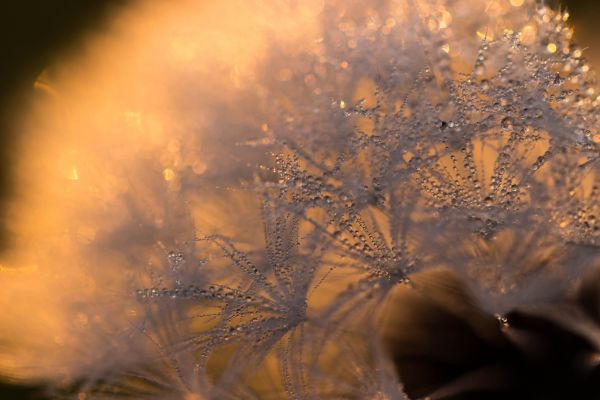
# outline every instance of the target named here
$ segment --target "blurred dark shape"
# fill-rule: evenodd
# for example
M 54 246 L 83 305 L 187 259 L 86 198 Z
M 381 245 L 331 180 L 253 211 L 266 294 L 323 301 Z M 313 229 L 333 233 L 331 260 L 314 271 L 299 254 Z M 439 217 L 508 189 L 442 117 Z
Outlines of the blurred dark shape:
M 415 289 L 402 291 L 390 303 L 382 329 L 384 342 L 394 362 L 398 374 L 408 396 L 412 399 L 422 398 L 451 400 L 526 399 L 600 399 L 600 272 L 586 278 L 573 298 L 562 299 L 538 306 L 514 310 L 501 317 L 492 316 L 480 309 L 461 280 L 450 269 L 425 272 L 415 278 Z
M 13 400 L 42 400 L 51 399 L 45 393 L 45 388 L 42 386 L 19 384 L 7 382 L 0 381 L 0 399 Z
M 6 213 L 4 205 L 11 192 L 11 176 L 15 158 L 14 151 L 18 135 L 11 123 L 14 116 L 22 114 L 28 107 L 27 98 L 33 91 L 33 85 L 38 75 L 49 65 L 57 61 L 57 57 L 69 50 L 75 50 L 85 35 L 101 29 L 114 13 L 131 1 L 125 0 L 20 0 L 18 1 L 3 1 L 0 6 L 0 95 L 0 251 L 9 247 L 11 243 L 6 223 Z M 43 386 L 27 385 L 6 380 L 0 376 L 0 399 L 17 400 L 49 398 L 44 395 Z
M 597 71 L 600 69 L 600 45 L 596 43 L 600 37 L 600 31 L 598 27 L 598 22 L 600 19 L 600 2 L 596 0 L 546 0 L 546 3 L 554 8 L 562 8 L 567 10 L 570 14 L 569 25 L 574 26 L 574 38 L 577 43 L 585 49 L 584 56 L 590 61 L 593 68 Z
M 0 7 L 0 92 L 0 224 L 0 250 L 6 249 L 10 244 L 10 239 L 7 235 L 5 209 L 4 205 L 11 192 L 11 167 L 14 163 L 14 152 L 17 133 L 11 125 L 14 115 L 21 115 L 28 105 L 26 100 L 33 90 L 33 84 L 37 76 L 49 65 L 56 61 L 60 54 L 81 44 L 81 39 L 86 34 L 102 28 L 111 15 L 124 5 L 132 2 L 128 0 L 21 0 L 17 1 L 2 1 Z

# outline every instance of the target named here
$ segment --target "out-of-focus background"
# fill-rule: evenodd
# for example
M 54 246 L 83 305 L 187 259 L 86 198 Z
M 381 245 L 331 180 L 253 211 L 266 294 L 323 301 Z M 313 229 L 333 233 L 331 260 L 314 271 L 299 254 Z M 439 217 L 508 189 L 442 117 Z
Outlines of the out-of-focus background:
M 600 26 L 599 22 L 600 14 L 600 2 L 595 0 L 564 0 L 562 1 L 552 0 L 545 2 L 555 7 L 559 7 L 566 8 L 571 15 L 570 22 L 575 28 L 575 40 L 583 46 L 588 48 L 585 54 L 590 60 L 597 71 L 600 67 Z
M 12 191 L 12 176 L 14 161 L 18 155 L 15 147 L 19 133 L 11 125 L 12 117 L 18 113 L 26 112 L 28 106 L 27 97 L 33 90 L 33 85 L 36 78 L 44 68 L 70 53 L 82 50 L 85 45 L 83 37 L 100 33 L 112 16 L 131 1 L 124 0 L 9 0 L 0 2 L 0 251 L 10 248 L 12 241 L 7 232 L 7 228 L 5 204 Z M 11 382 L 6 382 L 0 375 L 0 399 L 13 400 L 42 398 L 39 387 Z M 0 343 L 0 349 L 6 344 Z
M 83 50 L 85 43 L 83 39 L 88 36 L 101 33 L 113 14 L 132 2 L 128 0 L 10 0 L 0 2 L 0 230 L 0 251 L 10 246 L 10 238 L 6 234 L 6 225 L 3 205 L 11 190 L 11 168 L 15 155 L 15 135 L 19 135 L 10 126 L 11 117 L 18 113 L 22 113 L 27 106 L 27 95 L 33 91 L 33 84 L 36 78 L 44 68 L 70 53 Z

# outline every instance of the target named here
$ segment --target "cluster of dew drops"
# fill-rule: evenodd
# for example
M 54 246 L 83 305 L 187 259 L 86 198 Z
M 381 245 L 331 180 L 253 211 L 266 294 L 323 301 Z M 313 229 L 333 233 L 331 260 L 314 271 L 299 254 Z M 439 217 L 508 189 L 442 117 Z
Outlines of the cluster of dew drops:
M 600 164 L 599 98 L 596 94 L 596 80 L 580 48 L 571 43 L 572 30 L 565 24 L 567 14 L 540 7 L 528 23 L 538 29 L 535 38 L 528 42 L 524 32 L 508 31 L 494 39 L 483 37 L 470 71 L 455 72 L 441 33 L 428 33 L 424 67 L 406 72 L 407 59 L 391 59 L 382 73 L 371 67 L 369 46 L 390 46 L 384 54 L 394 54 L 390 23 L 385 30 L 369 27 L 363 31 L 353 29 L 350 48 L 327 48 L 333 54 L 324 62 L 321 55 L 301 55 L 317 68 L 309 74 L 294 69 L 294 57 L 276 59 L 286 67 L 285 82 L 264 84 L 275 94 L 300 85 L 299 95 L 285 100 L 293 106 L 279 107 L 273 94 L 263 107 L 273 111 L 256 131 L 268 133 L 273 163 L 257 166 L 257 180 L 245 184 L 260 197 L 265 247 L 254 251 L 241 251 L 231 238 L 215 235 L 189 239 L 199 245 L 187 253 L 175 249 L 167 254 L 167 272 L 158 285 L 136 290 L 141 303 L 177 302 L 183 307 L 215 310 L 200 331 L 194 331 L 189 346 L 201 354 L 195 362 L 198 370 L 206 369 L 212 353 L 231 340 L 240 344 L 236 361 L 249 368 L 275 350 L 282 386 L 291 399 L 312 391 L 307 380 L 322 379 L 305 366 L 311 362 L 318 366 L 317 347 L 326 345 L 322 335 L 334 336 L 358 310 L 372 313 L 393 287 L 400 283 L 411 285 L 410 274 L 449 261 L 448 249 L 472 242 L 481 252 L 494 247 L 494 238 L 503 232 L 524 245 L 587 246 L 597 258 L 600 244 L 600 190 L 597 176 Z M 364 74 L 371 84 L 370 100 L 342 98 L 330 82 L 333 74 L 342 83 Z M 228 274 L 211 273 L 205 280 L 186 281 L 187 268 L 227 269 Z M 209 261 L 195 264 L 197 248 L 223 256 L 214 268 Z M 342 24 L 329 23 L 331 38 L 349 34 Z M 312 306 L 321 291 L 333 292 L 331 302 Z M 527 240 L 529 231 L 543 232 L 544 240 Z M 326 284 L 333 275 L 340 282 L 335 290 Z M 299 342 L 313 349 L 310 358 Z M 502 278 L 502 285 L 519 286 Z

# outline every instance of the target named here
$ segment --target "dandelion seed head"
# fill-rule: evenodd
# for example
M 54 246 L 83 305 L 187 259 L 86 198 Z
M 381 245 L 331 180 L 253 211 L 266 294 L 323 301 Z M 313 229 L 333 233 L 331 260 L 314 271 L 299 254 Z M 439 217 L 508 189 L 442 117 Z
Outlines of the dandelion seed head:
M 0 367 L 16 376 L 83 382 L 80 394 L 110 398 L 124 394 L 145 398 L 263 398 L 267 392 L 285 398 L 351 397 L 404 399 L 402 384 L 377 337 L 377 316 L 399 289 L 417 294 L 424 275 L 443 266 L 459 276 L 486 314 L 503 316 L 515 307 L 559 298 L 573 289 L 579 276 L 598 262 L 599 229 L 598 174 L 599 159 L 596 81 L 582 50 L 572 43 L 566 15 L 528 1 L 467 2 L 380 0 L 367 7 L 360 1 L 247 2 L 234 0 L 216 4 L 187 0 L 176 9 L 164 4 L 147 4 L 122 15 L 102 38 L 90 41 L 90 53 L 49 69 L 53 88 L 39 93 L 39 107 L 21 123 L 25 132 L 21 185 L 15 205 L 16 265 L 36 265 L 36 273 L 3 280 L 5 307 L 24 317 L 2 316 L 2 337 L 13 339 L 15 352 L 0 359 Z M 16 299 L 26 299 L 35 306 L 8 307 Z

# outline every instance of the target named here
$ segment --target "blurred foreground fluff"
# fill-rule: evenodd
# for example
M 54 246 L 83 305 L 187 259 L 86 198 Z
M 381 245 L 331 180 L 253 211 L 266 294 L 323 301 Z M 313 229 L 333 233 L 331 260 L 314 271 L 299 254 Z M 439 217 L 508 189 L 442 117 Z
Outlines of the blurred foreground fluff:
M 13 380 L 46 384 L 52 398 L 229 399 L 338 399 L 597 398 L 600 346 L 599 283 L 593 272 L 600 266 L 600 131 L 596 82 L 580 48 L 572 43 L 566 15 L 528 1 L 377 0 L 373 1 L 243 1 L 211 2 L 184 0 L 174 7 L 165 2 L 146 2 L 116 18 L 111 33 L 90 40 L 86 51 L 40 75 L 36 110 L 22 118 L 23 154 L 17 178 L 21 189 L 12 209 L 15 247 L 5 255 L 0 274 L 0 373 Z

